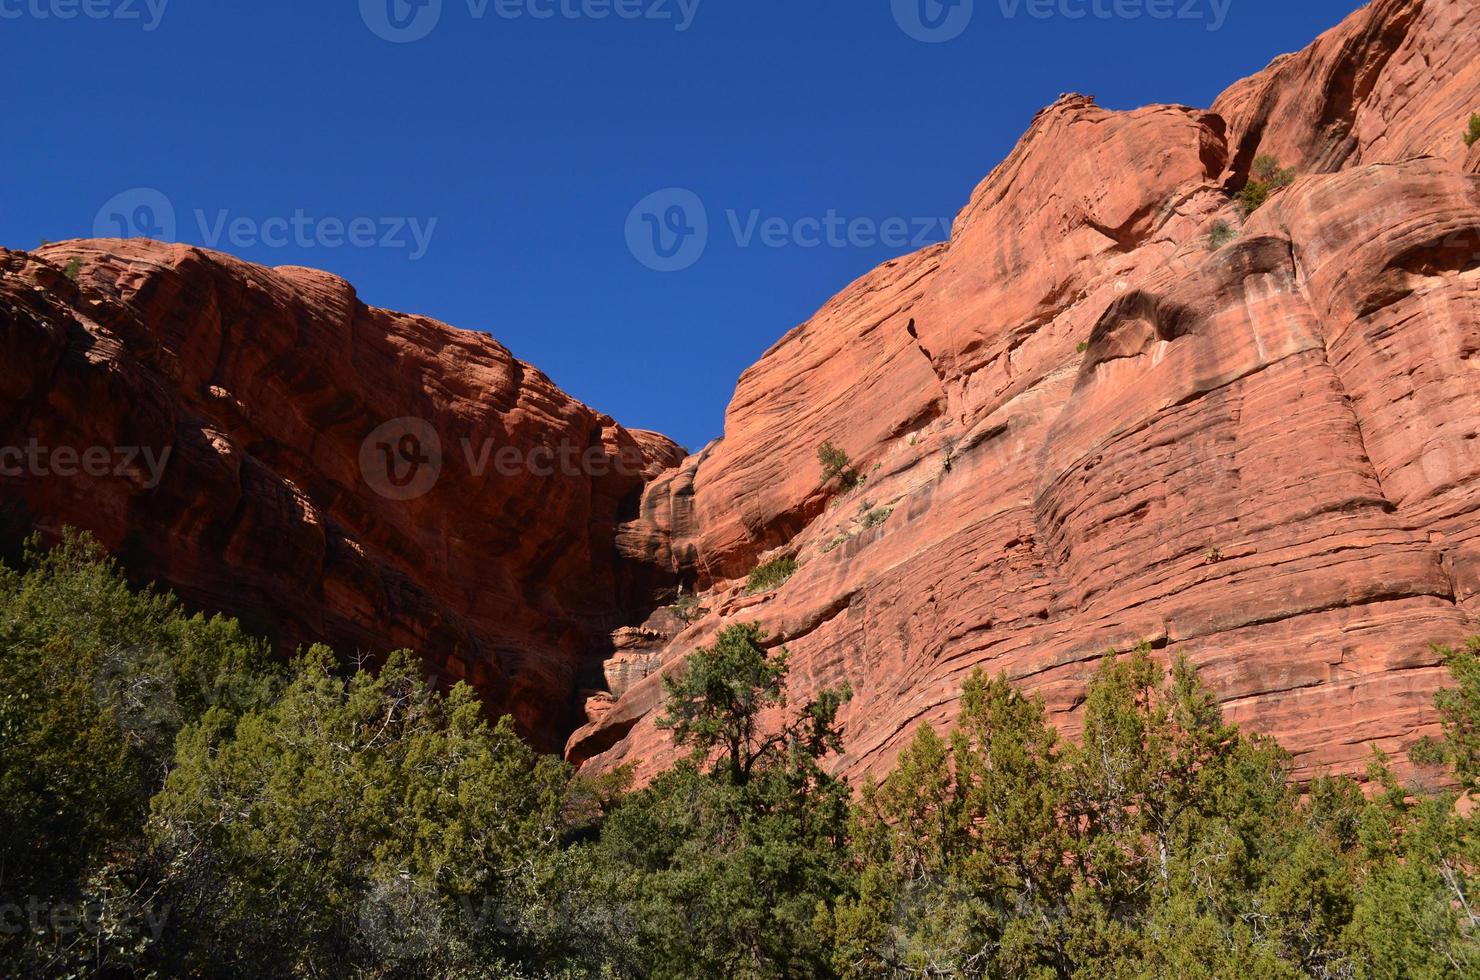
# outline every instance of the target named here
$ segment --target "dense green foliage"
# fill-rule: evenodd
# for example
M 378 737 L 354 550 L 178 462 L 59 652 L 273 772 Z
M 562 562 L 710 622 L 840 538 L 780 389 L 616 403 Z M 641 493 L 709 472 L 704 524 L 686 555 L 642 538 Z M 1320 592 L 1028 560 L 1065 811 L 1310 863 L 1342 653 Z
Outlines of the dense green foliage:
M 244 635 L 233 621 L 185 616 L 175 599 L 149 591 L 132 592 L 120 572 L 86 539 L 70 536 L 46 555 L 29 550 L 30 571 L 22 575 L 0 567 L 0 904 L 0 943 L 7 974 L 64 975 L 70 962 L 126 960 L 137 950 L 140 937 L 161 925 L 145 895 L 155 883 L 145 872 L 152 856 L 143 832 L 151 801 L 172 761 L 176 735 L 210 713 L 250 710 L 270 703 L 281 683 L 263 644 Z M 85 931 L 71 921 L 81 914 L 94 920 Z
M 476 697 L 465 684 L 440 697 L 421 680 L 410 655 L 397 654 L 375 675 L 359 671 L 348 680 L 335 676 L 330 651 L 317 647 L 295 664 L 292 682 L 271 707 L 237 716 L 214 711 L 182 733 L 165 787 L 154 799 L 151 833 L 171 857 L 168 882 L 176 911 L 213 924 L 209 934 L 178 952 L 182 966 L 229 966 L 232 976 L 328 975 L 338 965 L 423 967 L 472 966 L 503 949 L 496 916 L 520 864 L 555 843 L 567 773 L 556 760 L 539 758 L 518 738 L 507 719 L 490 729 Z M 270 949 L 260 946 L 263 932 L 275 937 Z
M 806 977 L 823 975 L 829 956 L 812 924 L 819 904 L 848 889 L 851 873 L 846 834 L 849 812 L 849 788 L 824 770 L 820 760 L 841 747 L 836 715 L 849 696 L 847 689 L 827 690 L 789 714 L 785 688 L 787 661 L 784 649 L 768 656 L 755 626 L 737 626 L 722 632 L 712 647 L 695 652 L 676 677 L 665 678 L 667 712 L 660 722 L 690 754 L 684 762 L 620 803 L 602 828 L 598 842 L 583 853 L 591 879 L 603 885 L 591 900 L 616 900 L 632 927 L 633 948 L 623 953 L 624 975 L 686 980 L 695 976 Z
M 1480 791 L 1480 640 L 1446 654 L 1455 684 L 1437 698 L 1445 732 L 1413 751 L 1440 790 L 1403 786 L 1375 753 L 1368 784 L 1329 776 L 1299 788 L 1279 745 L 1230 726 L 1185 659 L 1163 668 L 1146 648 L 1104 660 L 1090 681 L 1076 737 L 1060 736 L 1041 702 L 979 672 L 967 682 L 954 731 L 922 725 L 888 777 L 853 790 L 828 772 L 850 693 L 846 685 L 791 704 L 788 654 L 751 625 L 732 625 L 665 677 L 661 722 L 685 757 L 635 791 L 628 771 L 587 779 L 525 747 L 507 720 L 490 725 L 468 687 L 435 692 L 404 653 L 371 670 L 342 665 L 319 647 L 281 668 L 231 621 L 187 616 L 172 597 L 133 589 L 92 544 L 72 536 L 20 572 L 0 572 L 0 976 L 226 977 L 999 978 L 1432 978 L 1480 975 L 1480 922 L 1474 913 L 1480 834 L 1458 795 Z
M 1464 137 L 1465 143 L 1467 147 L 1473 147 L 1476 142 L 1480 140 L 1480 113 L 1474 113 L 1470 118 L 1467 132 Z
M 1396 788 L 1369 804 L 1350 780 L 1321 779 L 1303 804 L 1287 777 L 1288 756 L 1270 740 L 1246 736 L 1222 721 L 1215 702 L 1184 660 L 1165 678 L 1144 649 L 1102 667 L 1088 691 L 1082 742 L 1064 743 L 1047 722 L 1042 704 L 979 675 L 967 684 L 960 724 L 949 744 L 924 726 L 883 785 L 865 787 L 854 834 L 862 863 L 857 896 L 840 899 L 832 916 L 834 964 L 840 976 L 1065 977 L 1086 975 L 1232 977 L 1453 976 L 1480 969 L 1474 920 L 1462 911 L 1473 894 L 1474 826 L 1456 817 L 1450 795 L 1411 802 Z M 1381 786 L 1392 783 L 1380 761 L 1373 771 Z

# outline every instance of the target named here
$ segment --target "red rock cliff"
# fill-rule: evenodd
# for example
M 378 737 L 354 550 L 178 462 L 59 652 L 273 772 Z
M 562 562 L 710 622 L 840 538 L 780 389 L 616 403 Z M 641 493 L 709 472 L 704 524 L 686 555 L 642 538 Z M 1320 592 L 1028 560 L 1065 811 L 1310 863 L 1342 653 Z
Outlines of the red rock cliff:
M 1301 773 L 1361 770 L 1372 743 L 1399 754 L 1435 723 L 1429 702 L 1444 674 L 1427 644 L 1470 634 L 1480 603 L 1480 394 L 1480 150 L 1460 138 L 1480 99 L 1480 9 L 1470 0 L 1379 0 L 1315 42 L 1234 86 L 1207 111 L 1167 105 L 1114 113 L 1071 95 L 1040 113 L 1014 152 L 972 193 L 947 242 L 876 268 L 781 340 L 741 378 L 720 440 L 691 457 L 656 435 L 629 431 L 571 399 L 486 336 L 363 306 L 344 281 L 304 269 L 265 270 L 197 249 L 133 241 L 79 242 L 0 256 L 0 445 L 173 447 L 157 486 L 142 472 L 71 478 L 3 477 L 0 531 L 79 524 L 200 605 L 240 613 L 290 646 L 314 637 L 373 652 L 413 645 L 442 677 L 467 676 L 539 739 L 596 768 L 634 761 L 648 774 L 672 758 L 653 718 L 664 672 L 730 622 L 756 621 L 792 651 L 796 694 L 848 679 L 846 773 L 882 770 L 919 722 L 949 723 L 965 676 L 980 666 L 1041 692 L 1068 730 L 1097 659 L 1141 641 L 1190 655 L 1236 719 L 1277 736 L 1296 752 Z M 586 450 L 630 466 L 497 474 L 471 465 L 481 446 Z M 442 444 L 438 480 L 409 490 L 371 476 L 380 452 L 420 458 L 426 430 Z M 1233 200 L 1265 153 L 1299 176 L 1244 221 Z M 846 449 L 865 481 L 850 493 L 821 485 L 816 450 L 827 439 Z M 801 568 L 779 591 L 747 596 L 742 579 L 759 560 L 795 556 Z M 665 608 L 678 585 L 702 598 L 684 618 Z M 1207 234 L 1221 220 L 1240 235 L 1213 249 Z M 409 416 L 423 429 L 381 428 Z
M 845 712 L 848 773 L 883 769 L 919 722 L 949 723 L 963 679 L 979 666 L 1039 691 L 1069 730 L 1089 674 L 1106 649 L 1142 642 L 1188 653 L 1221 696 L 1231 717 L 1278 736 L 1296 753 L 1301 773 L 1362 769 L 1373 743 L 1399 754 L 1433 725 L 1430 698 L 1444 676 L 1427 644 L 1466 636 L 1480 607 L 1480 395 L 1480 144 L 1468 150 L 1461 137 L 1480 102 L 1480 7 L 1468 0 L 1379 0 L 1298 53 L 1235 85 L 1207 111 L 1167 105 L 1114 113 L 1071 95 L 1040 113 L 1014 152 L 976 189 L 947 242 L 875 269 L 783 339 L 741 378 L 722 439 L 648 487 L 643 514 L 666 532 L 673 570 L 708 592 L 705 617 L 666 641 L 623 653 L 622 696 L 570 741 L 570 754 L 604 765 L 637 760 L 647 772 L 671 757 L 652 721 L 661 672 L 727 622 L 754 619 L 791 650 L 798 693 L 848 679 L 857 695 Z M 1243 222 L 1233 200 L 1261 153 L 1297 170 L 1298 180 Z M 847 451 L 866 481 L 850 494 L 820 487 L 816 448 L 828 438 Z M 800 560 L 800 571 L 776 593 L 748 597 L 736 580 L 759 560 L 785 554 Z M 1206 240 L 1216 220 L 1240 230 L 1235 242 L 1213 250 Z
M 325 273 L 295 268 L 268 270 L 194 248 L 135 240 L 55 244 L 35 254 L 0 253 L 0 447 L 41 446 L 49 454 L 6 469 L 0 500 L 8 544 L 31 527 L 86 527 L 125 556 L 131 569 L 169 584 L 197 606 L 236 613 L 289 648 L 323 638 L 347 654 L 415 647 L 441 679 L 467 678 L 545 747 L 557 748 L 571 730 L 579 689 L 598 686 L 612 631 L 642 609 L 659 578 L 615 549 L 615 528 L 636 511 L 644 481 L 682 458 L 682 451 L 660 436 L 627 430 L 570 398 L 488 336 L 365 306 L 346 282 Z M 90 468 L 54 454 L 57 449 L 108 448 L 108 464 Z M 390 469 L 404 438 L 432 433 L 441 447 L 419 442 Z

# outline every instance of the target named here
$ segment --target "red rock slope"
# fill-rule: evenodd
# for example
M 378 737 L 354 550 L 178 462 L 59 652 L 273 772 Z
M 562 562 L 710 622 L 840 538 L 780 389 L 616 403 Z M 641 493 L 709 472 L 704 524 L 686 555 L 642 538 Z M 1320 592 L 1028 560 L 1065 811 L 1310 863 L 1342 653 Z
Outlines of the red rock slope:
M 975 191 L 946 243 L 884 265 L 860 280 L 782 340 L 742 377 L 721 440 L 648 486 L 641 527 L 685 581 L 707 592 L 698 623 L 656 617 L 646 641 L 619 652 L 609 672 L 619 697 L 598 699 L 568 751 L 599 766 L 636 760 L 645 772 L 667 761 L 666 739 L 652 725 L 661 671 L 728 622 L 755 620 L 792 651 L 797 694 L 849 679 L 857 695 L 846 712 L 846 772 L 882 769 L 919 722 L 948 723 L 965 675 L 981 666 L 1040 691 L 1069 730 L 1091 669 L 1105 650 L 1142 641 L 1188 653 L 1222 697 L 1231 716 L 1276 735 L 1295 751 L 1302 773 L 1361 769 L 1373 743 L 1399 754 L 1434 723 L 1429 700 L 1443 674 L 1427 644 L 1473 633 L 1480 606 L 1480 144 L 1468 151 L 1460 137 L 1480 103 L 1480 7 L 1470 0 L 1378 0 L 1304 50 L 1233 86 L 1208 112 L 1167 105 L 1114 113 L 1068 95 L 1039 115 L 1015 151 Z M 1272 154 L 1301 176 L 1243 223 L 1232 200 L 1259 154 Z M 816 448 L 828 438 L 847 451 L 867 481 L 851 494 L 820 488 Z M 773 594 L 745 596 L 738 577 L 771 555 L 796 556 L 801 570 Z M 1206 233 L 1220 219 L 1241 230 L 1234 243 L 1212 251 Z

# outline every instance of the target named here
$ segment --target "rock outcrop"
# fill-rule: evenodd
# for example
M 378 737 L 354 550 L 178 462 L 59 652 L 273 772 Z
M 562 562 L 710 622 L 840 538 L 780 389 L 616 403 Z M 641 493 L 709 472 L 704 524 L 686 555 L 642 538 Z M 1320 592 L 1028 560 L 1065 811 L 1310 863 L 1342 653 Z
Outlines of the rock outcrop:
M 881 266 L 783 339 L 741 378 L 722 440 L 647 488 L 645 520 L 666 531 L 674 572 L 702 591 L 707 615 L 648 652 L 650 670 L 571 739 L 570 754 L 599 766 L 636 761 L 645 773 L 672 758 L 653 722 L 662 671 L 729 621 L 755 620 L 792 653 L 798 695 L 848 679 L 857 694 L 845 712 L 848 773 L 883 770 L 919 723 L 948 724 L 963 680 L 979 666 L 1038 691 L 1071 732 L 1087 678 L 1106 650 L 1145 642 L 1192 657 L 1234 718 L 1277 736 L 1295 752 L 1300 773 L 1362 770 L 1373 743 L 1398 755 L 1434 725 L 1430 697 L 1445 675 L 1429 645 L 1475 631 L 1480 454 L 1480 176 L 1480 151 L 1460 139 L 1480 100 L 1480 7 L 1446 0 L 1378 0 L 1314 43 L 1228 90 L 1207 112 L 1172 105 L 1111 113 L 1074 94 L 1040 113 L 1014 152 L 975 190 L 946 243 Z M 1299 178 L 1244 221 L 1233 197 L 1266 153 Z M 780 554 L 798 557 L 801 569 L 777 592 L 749 597 L 735 579 L 759 561 Z M 816 448 L 826 439 L 848 451 L 865 482 L 851 493 L 820 485 Z M 1219 220 L 1240 231 L 1233 243 L 1211 248 L 1207 235 Z
M 0 447 L 36 448 L 35 459 L 1 459 L 0 524 L 9 547 L 32 528 L 85 527 L 125 557 L 128 568 L 172 586 L 195 606 L 237 614 L 288 649 L 323 639 L 348 654 L 415 648 L 442 680 L 467 678 L 541 745 L 556 750 L 571 729 L 579 689 L 601 687 L 601 663 L 612 653 L 611 637 L 663 582 L 655 566 L 618 553 L 615 528 L 636 513 L 644 482 L 678 462 L 684 453 L 663 437 L 625 429 L 566 395 L 488 336 L 365 306 L 345 281 L 298 267 L 268 270 L 195 248 L 133 240 L 59 243 L 30 254 L 0 251 Z M 85 470 L 68 452 L 106 452 L 107 463 Z
M 1038 691 L 1071 734 L 1088 677 L 1106 651 L 1145 642 L 1197 662 L 1233 718 L 1278 737 L 1295 752 L 1299 774 L 1361 770 L 1373 744 L 1398 755 L 1435 726 L 1431 697 L 1445 675 L 1429 645 L 1475 633 L 1480 592 L 1480 150 L 1460 138 L 1480 102 L 1480 8 L 1468 0 L 1377 0 L 1313 43 L 1234 86 L 1206 110 L 1167 105 L 1114 113 L 1072 94 L 1040 113 L 1014 152 L 975 189 L 946 242 L 878 267 L 782 339 L 740 378 L 722 438 L 690 457 L 658 435 L 628 430 L 574 401 L 486 336 L 364 306 L 341 279 L 299 268 L 266 270 L 198 249 L 133 241 L 75 242 L 0 255 L 0 446 L 143 447 L 173 451 L 159 481 L 137 466 L 65 479 L 28 470 L 0 478 L 0 537 L 79 524 L 198 605 L 238 613 L 288 647 L 316 638 L 370 653 L 415 646 L 440 677 L 467 677 L 538 740 L 595 769 L 631 762 L 647 775 L 673 759 L 655 718 L 663 674 L 729 623 L 757 622 L 792 654 L 795 696 L 849 680 L 842 769 L 851 775 L 884 770 L 917 724 L 949 724 L 964 679 L 979 666 Z M 1249 216 L 1234 198 L 1264 155 L 1297 175 Z M 758 562 L 794 557 L 800 568 L 781 588 L 751 596 L 743 578 Z M 823 484 L 816 453 L 829 440 L 849 453 L 860 485 Z M 1239 234 L 1228 244 L 1208 240 L 1221 221 Z

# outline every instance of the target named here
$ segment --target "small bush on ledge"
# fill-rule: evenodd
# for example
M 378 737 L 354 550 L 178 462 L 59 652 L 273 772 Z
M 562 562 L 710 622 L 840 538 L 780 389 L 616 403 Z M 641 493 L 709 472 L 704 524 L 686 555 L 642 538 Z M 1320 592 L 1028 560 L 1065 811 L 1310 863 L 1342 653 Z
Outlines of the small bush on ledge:
M 1242 215 L 1246 218 L 1264 204 L 1277 190 L 1290 186 L 1294 181 L 1296 174 L 1294 168 L 1281 169 L 1277 159 L 1265 153 L 1255 159 L 1251 168 L 1250 179 L 1237 198 Z
M 1216 251 L 1238 238 L 1238 232 L 1227 221 L 1217 220 L 1212 226 L 1207 236 L 1206 244 L 1208 251 Z
M 839 534 L 831 538 L 822 546 L 821 550 L 823 554 L 829 554 L 837 548 L 850 540 L 849 534 Z
M 1476 142 L 1480 140 L 1480 113 L 1473 113 L 1470 119 L 1468 132 L 1464 135 L 1464 140 L 1467 147 L 1473 147 Z
M 777 589 L 789 579 L 799 568 L 795 558 L 783 557 L 763 563 L 751 571 L 747 583 L 747 592 L 753 594 Z
M 668 608 L 674 615 L 685 622 L 691 623 L 703 617 L 709 611 L 701 605 L 701 599 L 693 593 L 681 596 L 672 604 Z

